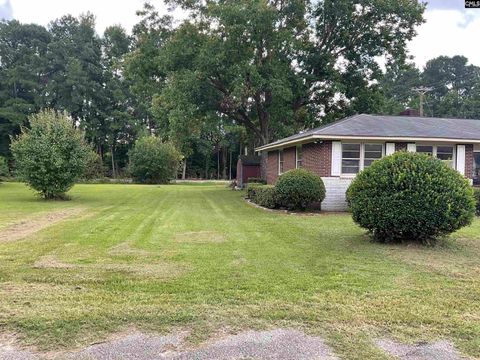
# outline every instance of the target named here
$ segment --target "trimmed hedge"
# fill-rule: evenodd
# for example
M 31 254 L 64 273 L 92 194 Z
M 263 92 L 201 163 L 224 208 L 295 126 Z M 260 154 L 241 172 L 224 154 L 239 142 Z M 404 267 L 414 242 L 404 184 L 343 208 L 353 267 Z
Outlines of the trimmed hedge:
M 398 241 L 416 241 L 424 243 L 431 243 L 436 237 L 451 233 L 471 223 L 475 212 L 475 202 L 472 189 L 467 180 L 455 170 L 449 167 L 439 160 L 427 155 L 407 152 L 399 152 L 375 162 L 355 177 L 346 193 L 351 208 L 353 219 L 356 223 L 368 230 L 376 240 L 383 242 Z
M 265 185 L 261 186 L 255 187 L 255 191 L 254 202 L 259 205 L 267 208 L 272 209 L 276 208 L 278 203 L 277 199 L 276 190 L 275 186 L 271 185 Z
M 475 187 L 474 189 L 473 187 L 474 192 L 474 196 L 476 204 L 476 215 L 479 216 L 480 216 L 480 188 Z
M 277 200 L 278 198 L 279 205 L 285 207 L 290 210 L 304 210 L 315 202 L 322 202 L 325 197 L 325 187 L 321 178 L 317 175 L 305 169 L 297 169 L 288 171 L 280 176 L 276 184 Z
M 249 177 L 247 183 L 253 183 L 266 184 L 266 181 L 261 178 L 253 177 Z
M 253 201 L 255 197 L 257 188 L 258 188 L 264 185 L 260 183 L 256 183 L 252 182 L 247 184 L 246 187 L 247 198 Z
M 261 206 L 272 209 L 277 207 L 278 203 L 276 194 L 276 190 L 275 186 L 271 185 L 265 185 L 258 183 L 249 183 L 247 186 L 247 198 L 253 202 Z

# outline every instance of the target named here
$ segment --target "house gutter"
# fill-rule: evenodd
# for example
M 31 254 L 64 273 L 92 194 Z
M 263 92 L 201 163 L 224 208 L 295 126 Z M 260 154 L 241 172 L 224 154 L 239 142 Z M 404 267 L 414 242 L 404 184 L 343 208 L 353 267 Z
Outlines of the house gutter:
M 445 138 L 423 137 L 402 137 L 390 136 L 392 137 L 384 136 L 356 136 L 334 135 L 310 135 L 307 136 L 276 144 L 268 144 L 255 148 L 256 153 L 257 152 L 268 150 L 280 149 L 294 145 L 310 142 L 317 140 L 372 140 L 381 141 L 404 142 L 417 142 L 421 141 L 430 142 L 444 142 L 449 143 L 472 144 L 480 144 L 480 139 L 467 139 Z

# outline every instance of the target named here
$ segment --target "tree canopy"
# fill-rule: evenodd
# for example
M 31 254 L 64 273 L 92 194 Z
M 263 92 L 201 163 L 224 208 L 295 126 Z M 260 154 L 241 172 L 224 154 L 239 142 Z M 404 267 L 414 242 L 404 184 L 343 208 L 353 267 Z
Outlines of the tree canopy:
M 419 101 L 411 88 L 422 85 L 434 88 L 427 96 L 426 114 L 440 116 L 477 117 L 480 109 L 478 98 L 478 69 L 461 56 L 432 59 L 422 71 L 412 65 L 405 46 L 415 35 L 415 27 L 423 22 L 424 5 L 415 0 L 387 2 L 380 0 L 209 0 L 167 0 L 168 5 L 185 9 L 188 16 L 179 22 L 170 16 L 160 16 L 153 5 L 147 3 L 137 13 L 139 20 L 130 33 L 119 26 L 110 26 L 101 36 L 95 32 L 95 16 L 89 13 L 76 17 L 67 15 L 52 21 L 47 28 L 13 21 L 0 22 L 0 155 L 10 157 L 8 136 L 18 134 L 21 126 L 28 126 L 27 116 L 46 106 L 72 114 L 72 125 L 81 129 L 113 176 L 121 174 L 128 164 L 128 152 L 140 137 L 152 135 L 175 146 L 183 155 L 185 176 L 225 177 L 240 153 L 279 138 L 359 112 L 396 114 L 408 106 L 417 107 Z

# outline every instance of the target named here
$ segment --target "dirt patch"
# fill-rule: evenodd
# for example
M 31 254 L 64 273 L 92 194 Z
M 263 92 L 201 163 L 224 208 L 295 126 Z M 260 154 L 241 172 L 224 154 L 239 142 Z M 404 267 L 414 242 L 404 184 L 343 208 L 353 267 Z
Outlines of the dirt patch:
M 151 253 L 145 250 L 132 247 L 130 243 L 128 242 L 123 242 L 119 244 L 110 248 L 108 252 L 109 255 L 116 256 L 147 256 Z
M 190 232 L 180 233 L 175 235 L 175 240 L 179 242 L 204 243 L 220 243 L 225 241 L 225 238 L 223 234 L 213 231 L 200 231 L 196 232 Z
M 85 266 L 83 268 L 87 267 L 105 271 L 116 272 L 124 272 L 146 277 L 153 277 L 159 279 L 170 279 L 178 277 L 186 273 L 189 269 L 187 266 L 179 264 L 164 262 L 165 263 L 145 264 L 140 265 L 122 264 L 96 264 Z
M 466 256 L 458 251 L 439 248 L 426 248 L 423 246 L 411 244 L 407 246 L 392 246 L 389 250 L 389 255 L 398 261 L 424 269 L 441 275 L 445 275 L 457 278 L 462 278 L 476 276 L 480 273 L 480 268 L 477 256 Z
M 27 219 L 12 225 L 0 231 L 0 243 L 16 241 L 23 239 L 41 230 L 79 214 L 86 210 L 82 208 L 77 208 L 73 209 L 66 209 L 53 212 L 46 214 L 46 215 L 31 219 Z
M 55 258 L 54 256 L 48 255 L 49 256 L 44 256 L 40 258 L 34 263 L 33 267 L 37 269 L 44 269 L 48 268 L 53 269 L 70 269 L 74 267 L 74 265 L 70 264 L 64 263 Z
M 390 340 L 383 339 L 375 341 L 378 347 L 379 347 L 389 354 L 404 360 L 457 360 L 468 359 L 461 356 L 452 344 L 446 341 L 440 341 L 432 343 L 421 342 L 413 345 L 403 344 Z
M 232 261 L 232 266 L 236 267 L 240 267 L 244 266 L 247 262 L 247 260 L 245 258 L 241 257 L 239 258 L 237 258 Z
M 15 345 L 19 342 L 16 336 L 12 334 L 0 334 L 0 360 L 33 360 L 40 359 L 34 353 L 29 350 L 25 349 L 20 349 Z
M 159 279 L 168 279 L 177 277 L 187 272 L 189 269 L 186 265 L 169 262 L 163 262 L 148 264 L 143 264 L 107 263 L 76 264 L 72 263 L 66 263 L 59 260 L 54 255 L 48 255 L 40 258 L 34 263 L 33 268 L 40 269 L 61 269 L 66 270 L 75 269 L 87 273 L 91 271 L 97 274 L 99 271 L 112 272 L 123 272 L 146 277 L 153 277 Z

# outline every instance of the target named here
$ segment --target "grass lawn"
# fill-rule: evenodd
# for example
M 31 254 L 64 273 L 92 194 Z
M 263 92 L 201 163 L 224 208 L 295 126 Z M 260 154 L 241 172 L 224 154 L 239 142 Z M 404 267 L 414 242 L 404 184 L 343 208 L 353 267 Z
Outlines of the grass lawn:
M 194 184 L 159 186 L 122 185 L 77 185 L 70 193 L 72 200 L 67 202 L 41 201 L 22 184 L 4 182 L 0 187 L 0 233 L 18 222 L 40 221 L 47 213 L 73 208 L 80 209 L 75 216 L 32 234 L 22 240 L 0 243 L 0 333 L 16 332 L 23 343 L 35 345 L 42 349 L 71 348 L 100 340 L 112 333 L 132 327 L 147 331 L 167 332 L 183 328 L 191 330 L 190 341 L 197 342 L 224 331 L 294 327 L 311 334 L 322 335 L 338 355 L 349 359 L 386 358 L 373 344 L 373 339 L 386 337 L 408 342 L 437 339 L 449 339 L 466 355 L 480 358 L 480 220 L 434 248 L 382 245 L 369 242 L 364 232 L 354 224 L 348 214 L 305 216 L 263 211 L 253 207 L 242 200 L 243 193 L 229 190 L 218 184 Z

